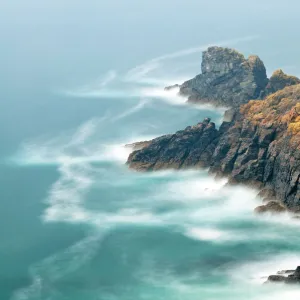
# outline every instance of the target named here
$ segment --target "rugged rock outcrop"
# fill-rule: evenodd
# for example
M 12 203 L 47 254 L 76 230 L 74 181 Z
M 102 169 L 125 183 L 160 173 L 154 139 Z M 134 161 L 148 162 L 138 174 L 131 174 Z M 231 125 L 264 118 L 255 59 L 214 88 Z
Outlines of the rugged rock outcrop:
M 180 85 L 178 84 L 164 88 L 168 90 L 175 88 L 180 88 L 180 94 L 188 97 L 188 101 L 192 103 L 209 103 L 218 106 L 229 107 L 237 110 L 241 105 L 246 103 L 250 100 L 257 99 L 262 99 L 271 94 L 288 86 L 300 84 L 300 79 L 294 76 L 286 75 L 281 69 L 274 72 L 270 79 L 267 78 L 265 66 L 258 56 L 252 55 L 247 59 L 240 53 L 233 49 L 218 47 L 211 47 L 202 53 L 202 63 L 201 67 L 202 73 Z
M 247 59 L 241 54 L 235 50 L 227 48 L 217 47 L 210 47 L 208 50 L 203 52 L 201 69 L 203 73 L 184 83 L 180 87 L 180 94 L 189 97 L 187 101 L 199 103 L 211 103 L 215 105 L 229 107 L 238 107 L 243 104 L 247 103 L 251 99 L 256 99 L 260 97 L 268 83 L 265 66 L 258 56 L 251 56 Z
M 287 210 L 280 202 L 276 201 L 271 201 L 267 203 L 267 204 L 259 206 L 255 209 L 255 212 L 259 214 L 269 213 L 276 214 L 282 213 L 287 211 Z
M 196 124 L 198 125 L 188 127 L 184 130 L 179 131 L 171 135 L 167 135 L 154 139 L 149 146 L 145 147 L 139 151 L 134 151 L 129 157 L 128 161 L 131 168 L 142 171 L 164 169 L 170 168 L 177 169 L 188 167 L 208 167 L 212 157 L 215 146 L 214 140 L 219 136 L 219 131 L 215 128 L 215 124 L 211 122 L 209 118 L 207 118 L 201 123 Z
M 268 277 L 268 281 L 267 282 L 279 283 L 294 284 L 300 284 L 300 267 L 298 266 L 296 270 L 279 271 L 277 274 L 278 275 L 272 275 Z
M 215 129 L 215 124 L 206 119 L 201 123 L 171 135 L 167 135 L 153 140 L 148 146 L 138 151 L 134 151 L 128 159 L 128 163 L 131 168 L 139 170 L 153 170 L 169 168 L 179 169 L 184 168 L 209 167 L 211 172 L 224 176 L 228 176 L 232 183 L 243 183 L 255 185 L 256 187 L 268 189 L 273 196 L 273 200 L 279 200 L 290 210 L 299 210 L 300 200 L 300 84 L 286 88 L 270 95 L 265 100 L 253 100 L 242 106 L 239 112 L 237 111 L 231 122 L 223 122 L 219 130 Z
M 270 188 L 265 188 L 263 189 L 258 193 L 257 198 L 261 199 L 263 202 L 267 202 L 272 201 L 275 199 L 276 199 L 276 195 L 274 190 Z
M 288 75 L 284 73 L 281 69 L 279 69 L 274 72 L 270 78 L 269 82 L 266 88 L 266 95 L 274 93 L 288 86 L 297 85 L 295 84 L 300 84 L 300 79 L 294 76 Z

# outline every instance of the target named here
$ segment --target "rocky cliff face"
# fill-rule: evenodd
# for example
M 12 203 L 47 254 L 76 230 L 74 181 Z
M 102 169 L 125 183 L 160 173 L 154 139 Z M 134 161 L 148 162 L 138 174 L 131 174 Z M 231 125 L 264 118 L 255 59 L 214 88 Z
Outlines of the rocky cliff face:
M 247 59 L 240 53 L 232 49 L 217 47 L 210 47 L 207 51 L 203 52 L 201 69 L 203 73 L 184 83 L 180 86 L 180 94 L 188 97 L 188 101 L 199 103 L 211 103 L 215 105 L 229 107 L 238 107 L 243 104 L 247 103 L 251 99 L 257 99 L 263 94 L 268 82 L 265 66 L 258 56 L 251 56 Z
M 300 204 L 300 84 L 286 88 L 268 96 L 265 100 L 254 100 L 243 106 L 235 115 L 231 122 L 223 122 L 219 130 L 215 129 L 215 124 L 206 119 L 202 122 L 171 135 L 162 136 L 150 142 L 149 145 L 140 150 L 132 152 L 127 162 L 131 168 L 139 170 L 154 170 L 170 168 L 174 169 L 204 167 L 209 167 L 211 172 L 228 176 L 233 184 L 240 182 L 254 185 L 265 190 L 266 194 L 273 195 L 273 199 L 281 200 L 290 210 L 299 210 Z M 226 63 L 221 69 L 227 68 Z

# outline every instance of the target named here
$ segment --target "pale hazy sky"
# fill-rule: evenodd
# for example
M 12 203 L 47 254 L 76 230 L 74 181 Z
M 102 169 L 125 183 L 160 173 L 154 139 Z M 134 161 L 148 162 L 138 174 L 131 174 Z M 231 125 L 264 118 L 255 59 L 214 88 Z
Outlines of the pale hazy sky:
M 150 0 L 29 0 L 25 1 L 15 0 L 3 0 L 0 5 L 0 25 L 1 45 L 0 52 L 3 63 L 0 72 L 1 77 L 8 80 L 14 78 L 18 80 L 51 80 L 55 82 L 85 74 L 92 77 L 103 70 L 128 68 L 145 60 L 162 54 L 216 41 L 253 35 L 261 37 L 255 42 L 235 46 L 242 52 L 259 54 L 271 69 L 286 66 L 288 72 L 300 73 L 300 61 L 299 18 L 300 0 L 255 0 L 251 1 L 235 0 Z

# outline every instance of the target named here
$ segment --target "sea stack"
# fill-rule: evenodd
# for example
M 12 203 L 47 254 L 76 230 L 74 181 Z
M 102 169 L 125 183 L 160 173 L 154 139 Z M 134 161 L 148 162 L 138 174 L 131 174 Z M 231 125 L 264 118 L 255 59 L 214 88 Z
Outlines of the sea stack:
M 211 47 L 203 52 L 201 69 L 202 73 L 194 78 L 183 83 L 180 87 L 180 94 L 188 97 L 188 102 L 199 103 L 209 103 L 217 106 L 232 107 L 238 108 L 241 105 L 246 103 L 251 99 L 255 99 L 260 98 L 268 82 L 265 66 L 258 56 L 252 55 L 247 59 L 240 53 L 233 49 L 218 47 Z

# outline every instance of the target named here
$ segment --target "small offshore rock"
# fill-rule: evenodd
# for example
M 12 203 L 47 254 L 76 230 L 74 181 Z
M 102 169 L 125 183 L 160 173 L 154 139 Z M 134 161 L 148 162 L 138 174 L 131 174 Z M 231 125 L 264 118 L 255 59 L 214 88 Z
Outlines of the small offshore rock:
M 279 271 L 277 274 L 279 275 L 270 275 L 267 282 L 279 283 L 292 284 L 300 284 L 300 266 L 298 266 L 296 270 Z M 288 275 L 286 276 L 283 275 Z

